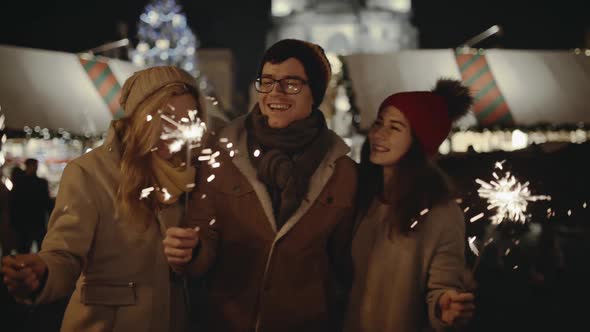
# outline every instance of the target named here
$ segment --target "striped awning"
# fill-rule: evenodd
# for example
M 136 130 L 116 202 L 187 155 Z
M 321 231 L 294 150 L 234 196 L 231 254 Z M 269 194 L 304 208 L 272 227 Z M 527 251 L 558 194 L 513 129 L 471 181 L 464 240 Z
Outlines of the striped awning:
M 98 135 L 106 131 L 111 120 L 121 112 L 118 102 L 121 85 L 130 76 L 140 68 L 126 61 L 104 58 L 90 58 L 68 53 L 0 45 L 0 104 L 6 116 L 6 126 L 11 129 L 18 130 L 26 126 L 46 128 L 53 130 L 64 129 L 72 133 Z
M 343 61 L 352 85 L 354 96 L 354 102 L 361 115 L 361 128 L 366 130 L 375 118 L 377 109 L 382 100 L 390 94 L 395 92 L 431 89 L 438 78 L 445 77 L 461 80 L 471 89 L 475 99 L 471 124 L 486 127 L 498 125 L 535 125 L 541 123 L 548 123 L 558 125 L 584 122 L 590 124 L 590 56 L 566 51 L 491 50 L 483 51 L 468 50 L 463 53 L 458 53 L 453 50 L 412 50 L 386 54 L 363 54 L 344 56 Z

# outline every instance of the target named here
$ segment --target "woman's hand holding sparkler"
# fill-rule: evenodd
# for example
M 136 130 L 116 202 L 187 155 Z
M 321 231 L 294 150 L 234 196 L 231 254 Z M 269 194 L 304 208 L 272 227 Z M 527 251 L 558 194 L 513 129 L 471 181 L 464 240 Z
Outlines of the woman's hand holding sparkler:
M 448 290 L 441 295 L 438 302 L 439 314 L 440 319 L 447 324 L 456 328 L 465 326 L 472 319 L 475 308 L 474 299 L 474 294 L 466 292 L 459 292 L 455 290 Z

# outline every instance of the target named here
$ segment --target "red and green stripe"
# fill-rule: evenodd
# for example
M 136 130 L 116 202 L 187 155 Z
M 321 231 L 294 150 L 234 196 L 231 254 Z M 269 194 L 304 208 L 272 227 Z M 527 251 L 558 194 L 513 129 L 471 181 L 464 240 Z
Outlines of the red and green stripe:
M 109 109 L 114 118 L 118 118 L 123 115 L 123 111 L 119 103 L 121 89 L 120 85 L 107 63 L 96 59 L 86 59 L 79 57 L 79 61 L 85 70 L 88 76 L 93 83 L 99 94 Z
M 478 52 L 474 54 L 456 54 L 456 60 L 460 70 L 464 84 L 469 87 L 474 97 L 473 111 L 480 125 L 488 126 L 498 124 L 509 125 L 513 125 L 513 119 L 509 108 L 501 92 L 498 87 L 487 61 L 485 54 Z

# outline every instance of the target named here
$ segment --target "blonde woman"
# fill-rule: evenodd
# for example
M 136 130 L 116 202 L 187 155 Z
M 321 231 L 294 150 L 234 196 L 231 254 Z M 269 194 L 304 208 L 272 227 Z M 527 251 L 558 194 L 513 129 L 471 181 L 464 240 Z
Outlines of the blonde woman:
M 55 208 L 50 219 L 48 231 L 39 254 L 8 256 L 3 259 L 2 269 L 7 287 L 16 298 L 34 303 L 47 303 L 72 294 L 61 327 L 61 331 L 183 331 L 188 326 L 182 280 L 170 272 L 162 247 L 162 240 L 167 227 L 178 225 L 183 213 L 178 197 L 188 191 L 195 175 L 195 169 L 182 162 L 187 152 L 169 153 L 167 142 L 160 139 L 165 122 L 159 116 L 160 111 L 178 119 L 186 116 L 187 111 L 199 108 L 199 97 L 194 77 L 176 67 L 155 67 L 138 72 L 128 79 L 122 88 L 121 103 L 126 116 L 113 122 L 103 145 L 69 163 L 64 171 Z M 141 199 L 143 190 L 149 187 L 156 188 L 148 196 Z

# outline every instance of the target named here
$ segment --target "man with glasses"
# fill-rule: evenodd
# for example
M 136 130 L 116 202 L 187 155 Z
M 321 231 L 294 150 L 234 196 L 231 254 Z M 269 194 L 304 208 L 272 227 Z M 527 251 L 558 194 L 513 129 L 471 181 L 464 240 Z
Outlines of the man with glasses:
M 201 319 L 207 331 L 334 331 L 340 328 L 351 276 L 350 249 L 356 187 L 356 165 L 347 155 L 349 149 L 342 139 L 328 129 L 324 117 L 319 109 L 331 76 L 331 68 L 322 48 L 314 44 L 297 40 L 282 40 L 270 47 L 263 56 L 256 84 L 258 103 L 249 114 L 237 119 L 215 137 L 213 149 L 226 151 L 217 159 L 222 163 L 219 168 L 201 167 L 198 182 L 190 203 L 186 228 L 169 228 L 164 244 L 169 262 L 176 271 L 203 278 L 207 288 L 196 301 L 202 303 Z

